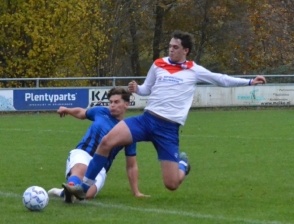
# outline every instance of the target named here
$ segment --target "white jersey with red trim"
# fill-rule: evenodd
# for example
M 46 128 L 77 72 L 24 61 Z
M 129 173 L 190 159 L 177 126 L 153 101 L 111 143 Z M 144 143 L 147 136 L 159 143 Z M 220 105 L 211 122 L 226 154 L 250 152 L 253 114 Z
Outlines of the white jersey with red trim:
M 208 70 L 192 61 L 187 61 L 180 64 L 174 64 L 169 61 L 167 56 L 156 60 L 151 67 L 143 84 L 138 86 L 137 95 L 149 95 L 148 101 L 145 109 L 153 112 L 171 121 L 184 125 L 190 108 L 192 104 L 194 94 L 197 83 L 202 82 L 210 83 L 215 85 L 225 87 L 244 86 L 249 85 L 249 79 L 238 78 L 229 76 L 224 74 L 214 73 Z

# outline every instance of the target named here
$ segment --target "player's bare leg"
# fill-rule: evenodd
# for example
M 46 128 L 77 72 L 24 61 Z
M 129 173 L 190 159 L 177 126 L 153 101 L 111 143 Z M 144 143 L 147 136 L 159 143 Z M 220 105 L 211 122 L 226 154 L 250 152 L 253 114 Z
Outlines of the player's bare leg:
M 166 188 L 172 191 L 177 189 L 183 181 L 190 171 L 190 165 L 188 161 L 186 153 L 181 152 L 183 153 L 180 154 L 180 159 L 179 163 L 170 161 L 161 161 L 162 176 L 164 184 Z
M 132 143 L 132 137 L 129 129 L 125 122 L 122 120 L 106 135 L 103 138 L 96 151 L 96 153 L 104 156 L 108 156 L 112 148 L 121 145 L 128 145 Z
M 177 162 L 167 161 L 161 161 L 162 176 L 164 184 L 166 188 L 172 191 L 177 189 L 184 178 L 185 177 L 185 173 L 178 168 L 178 164 Z

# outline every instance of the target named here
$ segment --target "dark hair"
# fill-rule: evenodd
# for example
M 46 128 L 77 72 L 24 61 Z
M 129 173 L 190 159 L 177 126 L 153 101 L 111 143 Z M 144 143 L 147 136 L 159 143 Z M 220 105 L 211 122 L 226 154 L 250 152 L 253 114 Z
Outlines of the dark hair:
M 189 49 L 189 53 L 188 51 L 187 56 L 189 55 L 193 48 L 193 38 L 192 34 L 178 30 L 177 30 L 172 33 L 172 38 L 179 39 L 181 40 L 181 43 L 184 48 L 188 48 Z
M 107 97 L 109 100 L 111 96 L 116 95 L 121 95 L 122 99 L 127 102 L 130 102 L 130 98 L 132 95 L 133 94 L 126 89 L 122 87 L 112 87 L 114 88 L 110 89 L 107 95 Z

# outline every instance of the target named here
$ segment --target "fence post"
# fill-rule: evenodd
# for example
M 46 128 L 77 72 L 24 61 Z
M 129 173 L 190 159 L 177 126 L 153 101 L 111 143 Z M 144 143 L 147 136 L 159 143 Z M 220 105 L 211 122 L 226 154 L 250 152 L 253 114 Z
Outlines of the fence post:
M 36 88 L 39 88 L 40 85 L 39 80 L 41 79 L 37 78 L 36 81 Z

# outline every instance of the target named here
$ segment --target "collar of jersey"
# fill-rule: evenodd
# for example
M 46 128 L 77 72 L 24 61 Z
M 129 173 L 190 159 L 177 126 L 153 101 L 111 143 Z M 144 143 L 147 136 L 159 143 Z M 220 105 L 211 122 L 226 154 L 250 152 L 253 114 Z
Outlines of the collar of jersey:
M 179 62 L 181 63 L 177 62 L 172 61 L 169 57 L 168 60 L 170 64 L 179 65 L 185 64 L 187 61 L 186 60 L 183 62 Z

